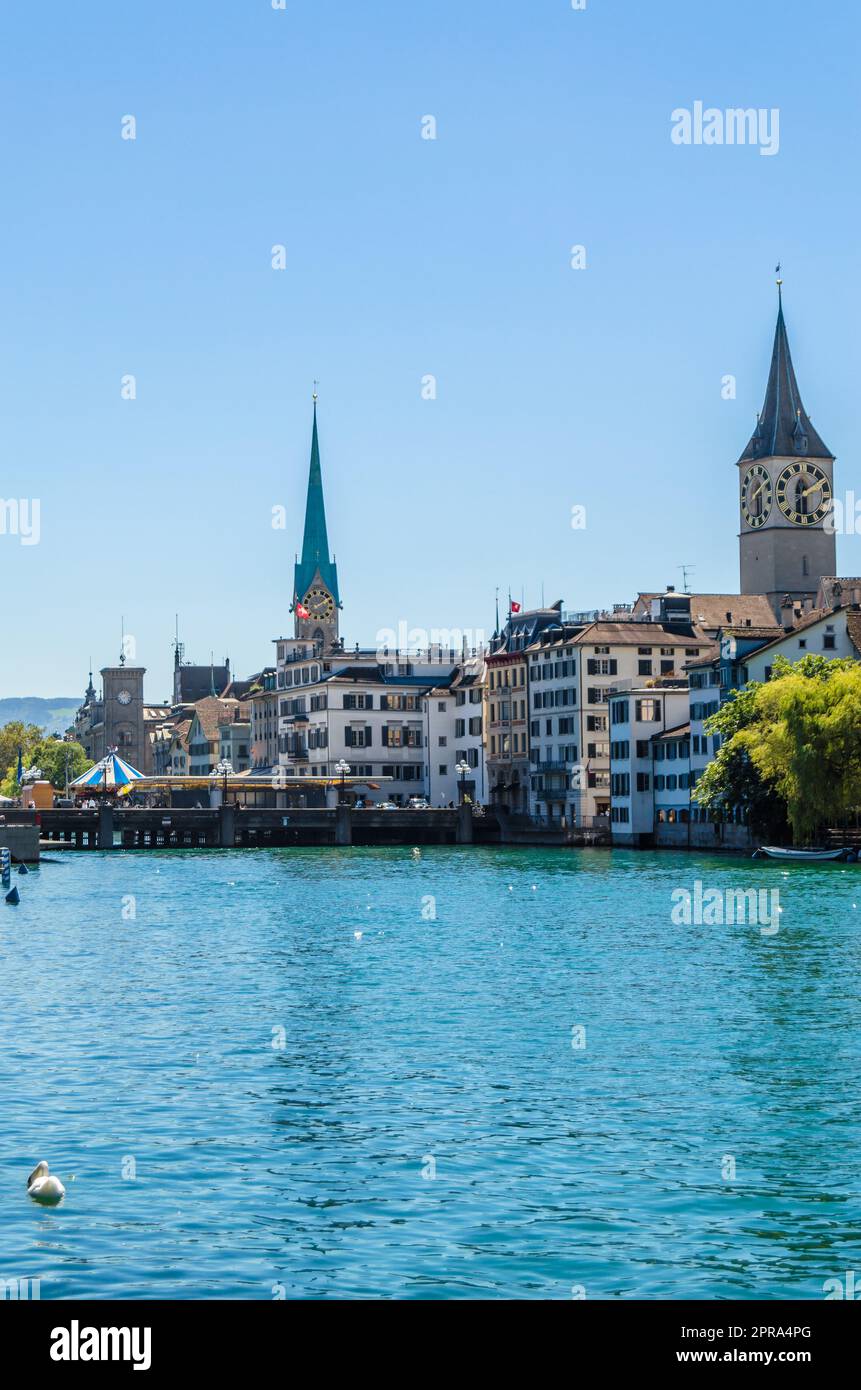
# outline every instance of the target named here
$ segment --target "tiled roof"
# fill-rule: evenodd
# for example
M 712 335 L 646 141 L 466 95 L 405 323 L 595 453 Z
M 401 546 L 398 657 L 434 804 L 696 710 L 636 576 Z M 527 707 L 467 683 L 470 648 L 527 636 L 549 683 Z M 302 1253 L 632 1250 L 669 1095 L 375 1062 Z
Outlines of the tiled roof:
M 846 616 L 847 634 L 856 651 L 861 655 L 861 612 L 855 611 L 849 611 Z
M 707 630 L 720 628 L 729 622 L 743 627 L 749 621 L 752 626 L 778 626 L 768 598 L 764 595 L 754 595 L 694 593 L 690 595 L 691 622 Z M 652 600 L 664 597 L 660 594 L 640 593 L 631 612 L 635 615 L 649 613 Z
M 342 667 L 322 679 L 328 683 L 350 682 L 398 687 L 407 687 L 419 685 L 430 688 L 449 685 L 455 673 L 453 668 L 434 675 L 424 675 L 398 676 L 386 674 L 381 666 L 363 666 L 351 667 Z
M 215 740 L 218 735 L 218 726 L 235 710 L 239 703 L 238 700 L 209 696 L 197 702 L 194 707 L 196 716 L 200 724 L 205 738 L 209 741 Z
M 764 651 L 809 629 L 829 618 L 833 620 L 838 610 L 827 609 L 825 610 L 816 610 L 806 615 L 792 627 L 786 630 L 781 629 L 780 633 L 758 646 L 754 651 L 747 654 L 748 656 L 759 655 Z
M 654 737 L 662 740 L 682 737 L 690 734 L 691 727 L 690 722 L 687 722 L 663 731 Z
M 570 645 L 651 645 L 660 644 L 703 648 L 705 638 L 694 635 L 687 635 L 674 631 L 661 623 L 620 622 L 598 621 L 586 627 L 577 636 L 570 639 Z

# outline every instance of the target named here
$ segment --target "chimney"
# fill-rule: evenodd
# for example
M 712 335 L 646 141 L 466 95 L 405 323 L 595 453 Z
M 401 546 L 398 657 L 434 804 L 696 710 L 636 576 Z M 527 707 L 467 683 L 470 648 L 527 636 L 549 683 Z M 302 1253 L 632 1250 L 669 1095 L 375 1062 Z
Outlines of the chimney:
M 794 625 L 794 616 L 793 612 L 794 606 L 792 598 L 786 594 L 781 602 L 781 621 L 784 628 L 787 631 L 791 630 Z

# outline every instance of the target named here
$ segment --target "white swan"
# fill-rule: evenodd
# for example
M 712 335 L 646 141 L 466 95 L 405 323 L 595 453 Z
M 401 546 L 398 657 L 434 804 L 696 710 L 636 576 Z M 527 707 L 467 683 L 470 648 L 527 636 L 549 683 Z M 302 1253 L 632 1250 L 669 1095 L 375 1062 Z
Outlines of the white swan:
M 37 1201 L 46 1204 L 57 1204 L 65 1194 L 65 1188 L 58 1177 L 50 1175 L 48 1162 L 41 1161 L 30 1175 L 27 1181 L 28 1194 Z

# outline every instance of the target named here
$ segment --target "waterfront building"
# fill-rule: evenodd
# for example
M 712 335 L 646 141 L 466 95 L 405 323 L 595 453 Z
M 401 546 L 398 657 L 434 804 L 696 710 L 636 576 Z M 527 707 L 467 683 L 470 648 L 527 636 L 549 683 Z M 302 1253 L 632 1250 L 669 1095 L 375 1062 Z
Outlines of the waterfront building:
M 720 817 L 710 816 L 692 797 L 694 787 L 720 748 L 720 735 L 706 730 L 706 723 L 732 694 L 754 681 L 768 681 L 778 655 L 793 663 L 810 653 L 835 658 L 861 659 L 861 604 L 837 605 L 823 611 L 805 612 L 800 601 L 791 599 L 783 605 L 784 627 L 723 626 L 716 629 L 714 646 L 685 665 L 688 687 L 674 696 L 669 716 L 674 726 L 646 737 L 642 728 L 632 728 L 636 708 L 620 687 L 611 696 L 611 822 L 613 843 L 639 845 L 749 846 L 750 834 L 741 808 L 727 807 Z M 837 581 L 840 594 L 857 592 Z M 687 701 L 687 719 L 679 704 L 680 697 Z
M 153 742 L 153 765 L 152 772 L 154 776 L 189 775 L 188 735 L 192 724 L 193 706 L 183 706 L 171 711 L 171 720 L 160 727 L 156 732 Z
M 245 724 L 247 717 L 246 711 L 238 700 L 208 696 L 195 703 L 187 737 L 188 751 L 188 775 L 207 776 L 216 766 L 220 758 L 223 724 L 233 720 L 240 720 Z M 250 719 L 246 738 L 250 745 Z
M 218 760 L 231 765 L 235 773 L 246 771 L 251 767 L 251 721 L 247 703 L 243 703 L 218 721 Z
M 416 795 L 440 797 L 440 776 L 450 799 L 454 798 L 454 765 L 459 747 L 480 767 L 480 730 L 457 741 L 457 693 L 451 701 L 447 692 L 474 673 L 458 664 L 455 653 L 434 650 L 409 653 L 355 649 L 343 655 L 338 648 L 325 659 L 302 639 L 279 639 L 276 678 L 279 701 L 279 765 L 288 775 L 333 777 L 341 760 L 349 764 L 352 777 L 393 779 L 385 794 L 397 803 Z
M 712 645 L 709 638 L 692 624 L 690 596 L 670 590 L 652 599 L 647 610 L 635 621 L 629 613 L 623 620 L 570 623 L 567 619 L 545 629 L 527 651 L 530 692 L 530 809 L 533 815 L 555 819 L 564 816 L 568 824 L 593 828 L 597 824 L 609 824 L 611 801 L 610 774 L 609 693 L 619 682 L 680 677 L 686 663 Z
M 277 670 L 273 665 L 262 670 L 256 686 L 249 691 L 248 698 L 251 722 L 251 768 L 258 773 L 274 769 L 278 762 L 279 746 Z
M 687 823 L 689 812 L 690 759 L 688 711 L 689 692 L 686 679 L 658 679 L 647 684 L 633 678 L 614 685 L 609 700 L 610 816 L 613 844 L 636 846 L 654 844 L 657 825 Z
M 527 814 L 530 809 L 530 781 L 528 651 L 544 630 L 561 624 L 562 600 L 550 607 L 520 612 L 510 611 L 503 630 L 494 633 L 487 656 L 484 695 L 485 754 L 488 794 L 491 805 L 515 814 Z
M 482 707 L 485 660 L 479 656 L 460 663 L 448 681 L 435 686 L 425 694 L 427 756 L 426 761 L 427 796 L 432 806 L 457 804 L 462 794 L 473 802 L 484 803 L 486 795 Z M 468 766 L 468 773 L 458 774 L 457 765 Z
M 781 281 L 778 281 L 779 307 L 766 395 L 754 432 L 737 462 L 740 510 L 740 587 L 743 594 L 766 594 L 777 621 L 786 595 L 806 609 L 813 608 L 822 576 L 836 573 L 836 537 L 825 525 L 832 501 L 834 457 L 813 425 L 802 402 L 791 357 L 783 311 Z

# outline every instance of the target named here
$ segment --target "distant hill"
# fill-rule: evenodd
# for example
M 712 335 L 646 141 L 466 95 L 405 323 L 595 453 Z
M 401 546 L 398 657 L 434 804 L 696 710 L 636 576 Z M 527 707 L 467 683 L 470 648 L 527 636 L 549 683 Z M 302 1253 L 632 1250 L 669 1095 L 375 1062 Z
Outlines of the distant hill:
M 34 724 L 45 729 L 48 734 L 56 733 L 63 734 L 68 727 L 73 724 L 75 712 L 81 703 L 80 698 L 72 697 L 43 698 L 37 697 L 22 697 L 20 698 L 0 698 L 0 727 L 10 722 L 21 721 L 27 724 Z

